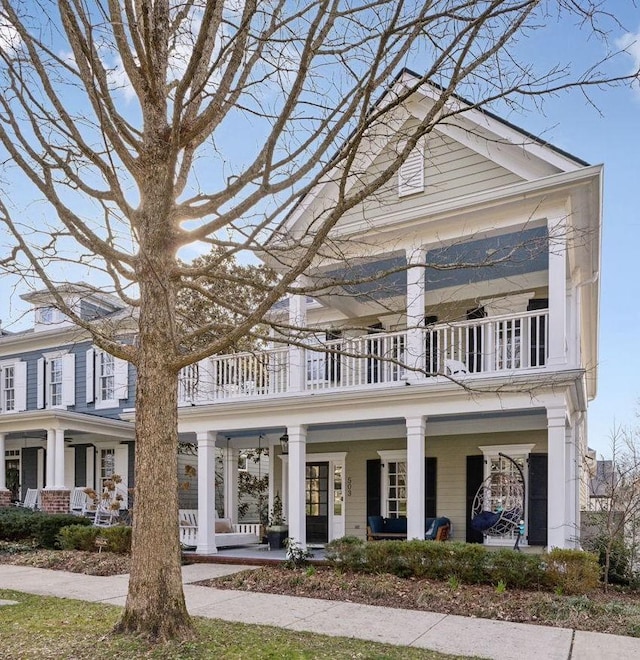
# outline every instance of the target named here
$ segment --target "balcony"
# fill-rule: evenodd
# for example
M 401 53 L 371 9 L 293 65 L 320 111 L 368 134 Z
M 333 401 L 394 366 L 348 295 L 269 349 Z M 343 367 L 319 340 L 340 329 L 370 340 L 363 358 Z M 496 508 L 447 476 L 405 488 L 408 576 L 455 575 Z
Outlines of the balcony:
M 262 351 L 215 356 L 183 369 L 179 381 L 179 401 L 181 405 L 205 404 L 249 397 L 264 397 L 303 392 L 351 390 L 404 382 L 433 383 L 492 374 L 511 375 L 518 372 L 543 370 L 547 364 L 548 330 L 548 310 L 445 324 L 438 324 L 410 331 L 371 334 L 353 338 L 343 338 L 301 347 L 288 346 Z

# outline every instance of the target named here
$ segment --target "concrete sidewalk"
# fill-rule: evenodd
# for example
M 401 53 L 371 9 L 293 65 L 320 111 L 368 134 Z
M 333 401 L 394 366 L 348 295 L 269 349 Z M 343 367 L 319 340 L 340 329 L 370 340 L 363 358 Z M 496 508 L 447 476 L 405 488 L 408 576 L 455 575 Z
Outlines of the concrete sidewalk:
M 182 568 L 187 606 L 192 615 L 245 623 L 270 625 L 298 631 L 305 631 L 429 649 L 451 654 L 476 656 L 498 660 L 596 660 L 640 658 L 640 639 L 544 626 L 540 626 L 325 600 L 215 589 L 197 586 L 193 582 L 246 570 L 246 566 L 195 564 Z M 128 576 L 101 577 L 41 569 L 0 564 L 0 588 L 11 589 L 23 592 L 118 605 L 125 605 Z

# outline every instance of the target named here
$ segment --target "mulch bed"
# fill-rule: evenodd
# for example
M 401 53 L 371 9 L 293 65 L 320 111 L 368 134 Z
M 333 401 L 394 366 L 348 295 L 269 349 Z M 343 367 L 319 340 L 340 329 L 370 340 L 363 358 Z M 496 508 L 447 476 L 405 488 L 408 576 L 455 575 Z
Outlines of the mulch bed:
M 406 579 L 388 575 L 369 575 L 337 572 L 329 568 L 317 568 L 292 570 L 278 567 L 262 567 L 257 569 L 198 583 L 205 586 L 336 600 L 475 617 L 562 627 L 640 637 L 640 594 L 614 590 L 593 592 L 587 596 L 568 596 L 545 592 L 502 589 L 488 585 L 466 585 L 422 579 Z

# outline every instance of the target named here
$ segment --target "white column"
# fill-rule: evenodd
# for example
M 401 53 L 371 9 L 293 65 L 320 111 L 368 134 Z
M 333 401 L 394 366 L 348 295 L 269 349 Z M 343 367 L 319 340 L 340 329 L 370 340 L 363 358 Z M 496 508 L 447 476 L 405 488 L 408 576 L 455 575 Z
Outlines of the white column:
M 47 429 L 46 454 L 46 471 L 45 488 L 53 491 L 55 482 L 55 465 L 56 443 L 56 434 L 54 429 Z
M 231 447 L 226 447 L 224 454 L 224 501 L 225 517 L 230 519 L 233 524 L 238 523 L 238 465 L 239 451 Z
M 292 392 L 302 391 L 304 388 L 306 372 L 305 366 L 305 352 L 303 348 L 298 346 L 289 345 L 289 352 L 288 389 Z M 293 328 L 290 332 L 292 337 L 299 338 L 301 333 L 297 330 L 302 330 L 306 327 L 307 321 L 307 312 L 306 295 L 296 295 L 290 295 L 289 302 L 289 325 Z
M 276 455 L 275 448 L 277 444 L 275 440 L 270 437 L 268 439 L 269 460 L 268 465 L 268 512 L 271 512 L 273 505 L 275 495 L 280 489 L 276 483 L 275 474 Z
M 567 548 L 578 548 L 580 536 L 579 521 L 578 496 L 580 487 L 579 474 L 577 463 L 578 425 L 574 422 L 573 426 L 567 427 L 565 435 L 565 454 L 567 474 L 566 489 L 566 500 L 565 517 L 567 522 L 566 535 Z
M 548 220 L 549 240 L 549 260 L 548 273 L 549 295 L 549 332 L 548 365 L 553 366 L 566 365 L 567 359 L 566 351 L 567 335 L 567 236 L 566 216 Z
M 306 426 L 295 426 L 287 429 L 289 438 L 288 453 L 288 512 L 286 517 L 289 527 L 289 536 L 302 547 L 306 547 L 305 489 L 306 481 Z
M 410 368 L 407 372 L 407 381 L 416 382 L 424 379 L 425 361 L 425 337 L 423 332 L 425 311 L 425 269 L 426 251 L 422 248 L 406 250 L 407 270 L 406 309 L 407 337 L 406 342 L 406 365 Z
M 213 554 L 217 552 L 215 541 L 215 521 L 216 517 L 215 502 L 215 454 L 216 434 L 212 432 L 198 432 L 196 436 L 198 447 L 198 542 L 196 552 L 200 554 Z
M 423 415 L 419 417 L 406 418 L 407 448 L 407 539 L 424 539 L 425 533 L 425 441 L 426 419 Z
M 566 406 L 562 405 L 547 408 L 548 430 L 548 546 L 550 550 L 554 547 L 563 548 L 567 547 L 566 540 L 567 535 L 566 516 L 567 481 L 565 444 L 566 440 L 566 425 L 567 413 Z
M 0 432 L 0 491 L 6 490 L 6 460 L 5 456 L 6 446 L 5 442 L 6 434 Z
M 55 429 L 55 462 L 54 485 L 56 490 L 66 489 L 65 482 L 65 456 L 64 433 L 64 429 Z

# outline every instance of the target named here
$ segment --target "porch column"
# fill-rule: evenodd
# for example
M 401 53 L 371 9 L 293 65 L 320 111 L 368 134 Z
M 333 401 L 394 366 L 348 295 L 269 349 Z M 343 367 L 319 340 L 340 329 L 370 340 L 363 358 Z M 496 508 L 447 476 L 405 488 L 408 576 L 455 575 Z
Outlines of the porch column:
M 196 436 L 198 448 L 198 531 L 197 535 L 198 541 L 196 552 L 200 554 L 213 554 L 217 552 L 215 541 L 215 520 L 216 516 L 215 501 L 215 454 L 216 434 L 212 432 L 197 432 Z
M 288 453 L 288 509 L 287 520 L 289 527 L 289 537 L 306 549 L 306 526 L 305 503 L 306 468 L 306 426 L 301 426 L 288 427 L 287 431 L 289 438 Z
M 6 490 L 6 460 L 5 456 L 6 446 L 5 442 L 6 434 L 4 433 L 0 433 L 0 491 Z
M 275 494 L 279 491 L 276 485 L 275 473 L 276 455 L 275 448 L 277 445 L 277 441 L 269 436 L 268 441 L 269 458 L 268 465 L 268 514 L 272 511 Z
M 425 309 L 425 269 L 426 251 L 421 248 L 418 249 L 406 250 L 407 270 L 406 311 L 407 336 L 406 341 L 406 364 L 409 369 L 406 377 L 408 382 L 416 382 L 425 379 L 424 370 L 429 367 L 425 363 L 425 338 L 423 333 Z
M 65 490 L 65 456 L 64 433 L 64 429 L 55 429 L 55 461 L 54 484 L 54 488 L 57 490 Z
M 56 441 L 56 436 L 55 429 L 47 429 L 46 454 L 46 468 L 45 489 L 54 489 L 55 477 L 55 463 Z
M 567 486 L 566 459 L 566 428 L 567 412 L 565 404 L 547 408 L 548 432 L 548 548 L 567 548 L 566 514 Z
M 567 523 L 567 547 L 577 549 L 580 545 L 580 528 L 578 499 L 580 483 L 579 478 L 579 473 L 577 465 L 578 426 L 574 421 L 574 424 L 566 428 L 565 441 L 565 451 L 567 474 L 566 505 L 565 516 Z
M 288 390 L 292 392 L 303 391 L 305 382 L 305 352 L 303 348 L 298 346 L 289 345 L 289 351 Z M 293 328 L 290 332 L 293 337 L 299 339 L 307 323 L 307 310 L 306 295 L 295 294 L 289 297 L 289 325 Z
M 239 451 L 231 447 L 227 447 L 224 452 L 224 503 L 225 517 L 230 519 L 233 524 L 238 523 L 238 465 Z
M 0 507 L 9 507 L 11 504 L 11 492 L 6 487 L 6 462 L 5 451 L 6 447 L 5 440 L 6 436 L 4 433 L 0 433 Z
M 548 360 L 547 365 L 552 366 L 566 365 L 567 359 L 566 349 L 567 335 L 567 233 L 566 216 L 549 219 L 548 224 L 549 237 L 548 274 L 549 303 Z
M 424 416 L 406 418 L 407 446 L 407 539 L 424 539 L 425 535 L 425 442 L 426 420 Z

